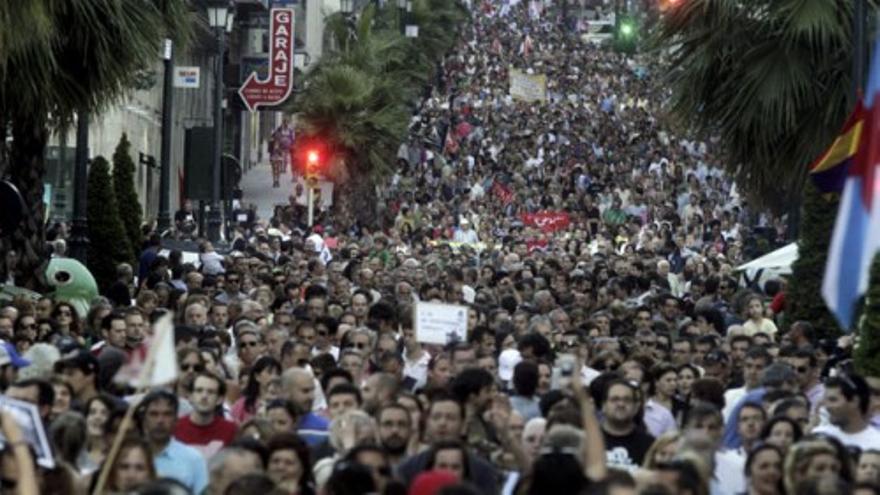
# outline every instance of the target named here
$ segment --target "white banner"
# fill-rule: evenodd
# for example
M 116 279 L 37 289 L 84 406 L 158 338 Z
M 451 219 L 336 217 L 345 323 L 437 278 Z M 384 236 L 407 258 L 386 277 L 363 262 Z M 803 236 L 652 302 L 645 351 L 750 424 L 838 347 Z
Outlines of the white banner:
M 414 309 L 414 317 L 416 337 L 420 343 L 445 345 L 452 342 L 465 342 L 467 337 L 468 308 L 464 306 L 437 303 L 417 302 Z
M 530 75 L 520 70 L 511 68 L 509 71 L 509 80 L 510 86 L 509 93 L 511 97 L 524 101 L 532 102 L 537 101 L 542 102 L 546 101 L 546 95 L 547 91 L 546 86 L 546 75 L 542 74 Z

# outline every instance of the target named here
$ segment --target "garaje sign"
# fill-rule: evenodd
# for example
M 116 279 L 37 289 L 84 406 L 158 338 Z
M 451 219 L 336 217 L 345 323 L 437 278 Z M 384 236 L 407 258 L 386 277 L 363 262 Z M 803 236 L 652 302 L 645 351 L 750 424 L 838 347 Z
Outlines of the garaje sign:
M 261 106 L 268 106 L 280 104 L 290 95 L 292 88 L 294 45 L 294 10 L 289 8 L 272 8 L 270 14 L 270 30 L 271 34 L 270 43 L 268 78 L 264 80 L 259 79 L 255 72 L 251 73 L 239 91 L 241 97 L 250 111 L 254 111 Z

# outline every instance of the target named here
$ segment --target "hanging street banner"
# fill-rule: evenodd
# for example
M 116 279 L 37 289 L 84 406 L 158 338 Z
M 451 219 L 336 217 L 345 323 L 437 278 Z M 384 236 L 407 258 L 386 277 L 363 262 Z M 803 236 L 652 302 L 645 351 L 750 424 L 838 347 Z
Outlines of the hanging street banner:
M 239 89 L 239 93 L 249 111 L 253 112 L 262 106 L 273 106 L 282 103 L 290 94 L 292 90 L 294 47 L 294 10 L 290 8 L 273 8 L 270 13 L 270 37 L 269 70 L 266 79 L 261 79 L 255 71 L 249 75 L 243 86 Z

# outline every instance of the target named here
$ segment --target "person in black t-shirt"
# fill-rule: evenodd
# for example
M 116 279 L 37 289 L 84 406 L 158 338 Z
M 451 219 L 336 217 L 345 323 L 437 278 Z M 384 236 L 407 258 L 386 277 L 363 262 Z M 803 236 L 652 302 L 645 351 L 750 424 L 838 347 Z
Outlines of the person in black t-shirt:
M 637 424 L 635 419 L 637 414 L 639 397 L 637 388 L 623 379 L 609 381 L 605 391 L 602 408 L 603 416 L 601 425 L 605 438 L 608 466 L 631 470 L 641 465 L 646 453 L 654 441 L 653 437 Z

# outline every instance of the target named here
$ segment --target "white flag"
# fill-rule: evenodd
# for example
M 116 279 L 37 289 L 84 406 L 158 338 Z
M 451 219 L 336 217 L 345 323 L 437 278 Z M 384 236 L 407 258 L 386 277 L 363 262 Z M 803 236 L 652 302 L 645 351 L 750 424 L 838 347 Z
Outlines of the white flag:
M 162 317 L 154 324 L 152 336 L 149 340 L 131 352 L 128 362 L 119 370 L 115 377 L 115 382 L 127 384 L 139 389 L 156 387 L 167 384 L 177 379 L 179 375 L 179 369 L 174 342 L 174 332 L 172 314 L 168 313 Z

